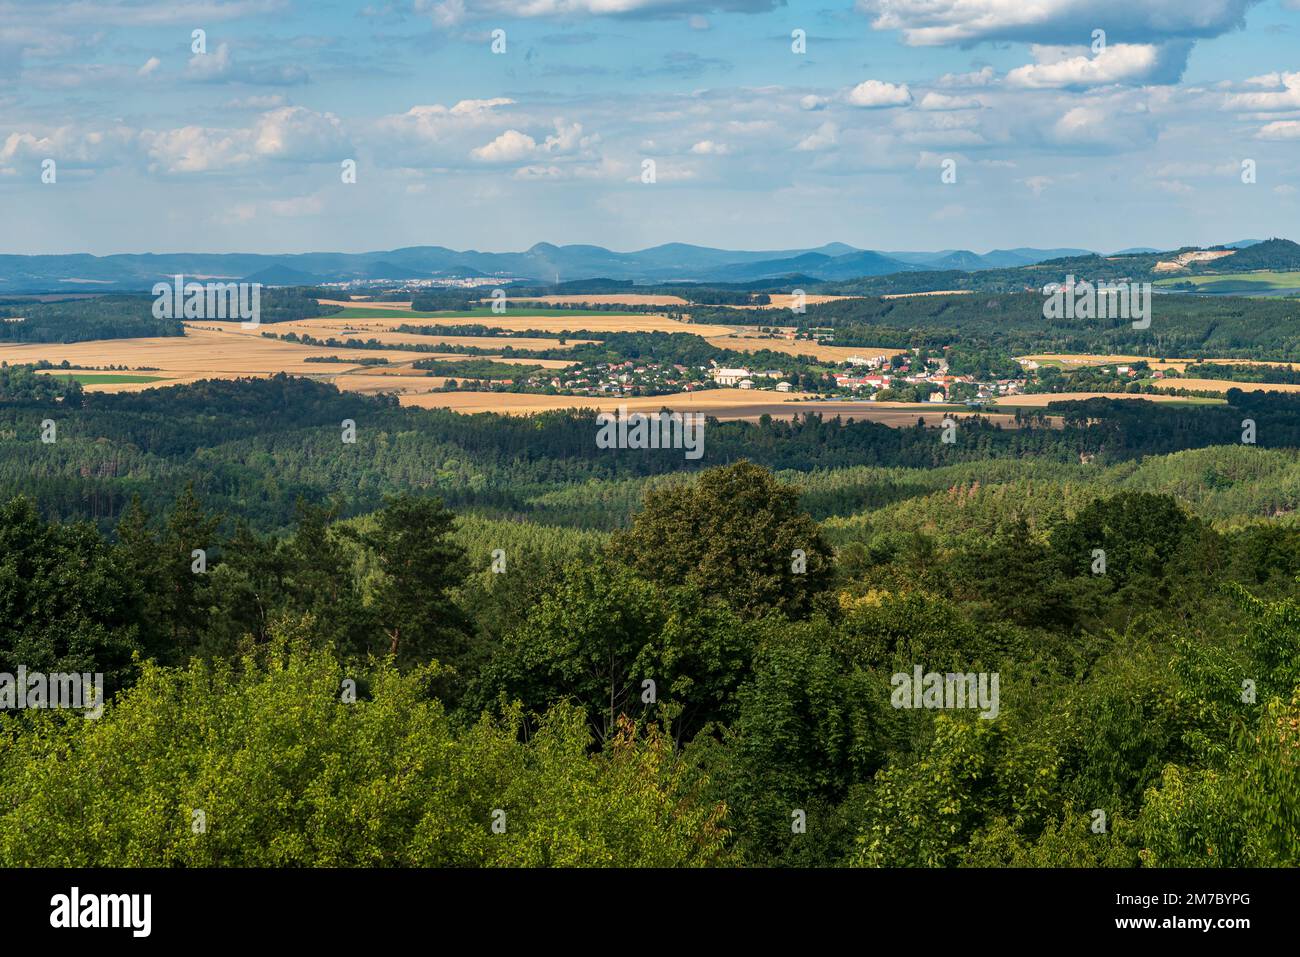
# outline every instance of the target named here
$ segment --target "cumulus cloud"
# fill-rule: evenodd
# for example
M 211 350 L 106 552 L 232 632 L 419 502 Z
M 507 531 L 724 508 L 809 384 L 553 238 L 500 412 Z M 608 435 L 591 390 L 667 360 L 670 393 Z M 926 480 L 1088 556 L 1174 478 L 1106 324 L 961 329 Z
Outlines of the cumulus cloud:
M 1239 93 L 1227 96 L 1223 105 L 1228 109 L 1255 112 L 1271 112 L 1300 109 L 1300 72 L 1279 74 L 1274 73 L 1267 76 L 1251 78 L 1247 83 L 1257 86 L 1267 86 L 1275 88 L 1264 92 Z
M 165 131 L 145 131 L 141 135 L 152 169 L 170 174 L 200 173 L 247 165 L 252 159 L 251 145 L 247 136 L 239 131 L 216 130 L 192 125 Z
M 691 148 L 690 152 L 697 155 L 725 155 L 730 152 L 730 148 L 725 144 L 719 143 L 712 140 L 703 140 L 694 144 Z
M 503 163 L 518 162 L 533 155 L 537 148 L 537 143 L 532 137 L 517 130 L 510 129 L 505 131 L 486 145 L 473 149 L 470 154 L 474 159 L 490 163 Z
M 259 156 L 283 160 L 317 161 L 335 158 L 347 148 L 348 141 L 339 118 L 331 113 L 320 113 L 301 107 L 288 106 L 273 110 L 262 115 L 257 119 L 252 134 L 254 152 Z
M 555 122 L 555 133 L 548 136 L 540 143 L 533 137 L 516 129 L 508 129 L 486 144 L 470 151 L 471 158 L 484 163 L 514 163 L 539 157 L 568 155 L 592 147 L 599 138 L 593 137 L 584 137 L 581 123 L 566 124 L 558 118 Z
M 141 140 L 152 169 L 169 174 L 201 173 L 236 169 L 264 161 L 332 162 L 352 149 L 338 117 L 329 113 L 319 113 L 300 107 L 284 107 L 261 115 L 250 128 L 220 129 L 192 125 L 170 130 L 141 132 Z
M 8 134 L 0 148 L 0 166 L 9 167 L 18 162 L 39 162 L 48 158 L 53 159 L 61 166 L 86 169 L 104 168 L 118 164 L 129 158 L 137 136 L 129 128 L 119 126 L 101 130 L 80 131 L 71 126 L 63 126 L 43 132 L 24 131 Z
M 1089 36 L 1094 28 L 1104 28 L 1113 40 L 1160 40 L 1176 38 L 1205 38 L 1217 36 L 1244 25 L 1245 13 L 1260 0 L 1035 0 L 857 0 L 856 9 L 872 18 L 873 29 L 901 31 L 907 44 L 917 46 L 965 44 L 993 40 L 1058 43 Z
M 1190 48 L 1188 41 L 1174 41 L 1164 45 L 1119 43 L 1108 45 L 1093 57 L 1087 48 L 1036 45 L 1031 48 L 1037 63 L 1010 70 L 1006 77 L 1007 85 L 1014 88 L 1068 88 L 1079 89 L 1114 84 L 1177 83 L 1185 68 Z
M 906 106 L 913 100 L 907 84 L 895 84 L 872 79 L 859 84 L 848 92 L 845 97 L 846 101 L 852 105 L 865 108 L 878 108 Z

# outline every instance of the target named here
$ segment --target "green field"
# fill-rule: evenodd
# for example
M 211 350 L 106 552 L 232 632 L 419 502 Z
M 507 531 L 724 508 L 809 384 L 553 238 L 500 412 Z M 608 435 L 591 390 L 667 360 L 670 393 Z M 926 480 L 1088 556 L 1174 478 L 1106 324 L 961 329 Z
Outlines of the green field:
M 1157 280 L 1153 285 L 1164 288 L 1184 288 L 1200 293 L 1223 294 L 1252 294 L 1287 293 L 1300 291 L 1300 271 L 1281 272 L 1257 271 L 1231 275 L 1206 275 L 1173 277 Z
M 158 381 L 162 381 L 164 377 L 159 376 L 110 373 L 88 373 L 76 372 L 74 373 L 52 373 L 61 378 L 75 380 L 83 385 L 94 384 L 139 383 Z

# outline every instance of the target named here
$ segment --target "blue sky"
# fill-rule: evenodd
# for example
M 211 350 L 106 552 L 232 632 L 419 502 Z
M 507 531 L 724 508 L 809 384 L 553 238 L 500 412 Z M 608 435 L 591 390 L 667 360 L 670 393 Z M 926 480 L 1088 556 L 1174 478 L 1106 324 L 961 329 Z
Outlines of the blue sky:
M 509 251 L 544 241 L 634 249 L 669 241 L 752 249 L 811 247 L 834 241 L 893 250 L 1021 246 L 1162 247 L 1300 233 L 1300 0 L 699 0 L 374 0 L 362 4 L 277 0 L 0 0 L 0 253 L 370 250 L 421 244 Z M 57 180 L 42 183 L 42 163 L 53 159 Z M 504 30 L 505 53 L 492 53 L 494 30 Z M 205 31 L 205 53 L 192 52 L 195 29 Z M 356 182 L 343 182 L 343 161 L 356 163 Z M 655 182 L 642 182 L 644 160 L 655 161 Z M 791 50 L 795 30 L 806 35 L 806 53 Z M 1255 182 L 1241 181 L 1245 161 L 1254 163 Z M 947 159 L 956 182 L 942 181 Z

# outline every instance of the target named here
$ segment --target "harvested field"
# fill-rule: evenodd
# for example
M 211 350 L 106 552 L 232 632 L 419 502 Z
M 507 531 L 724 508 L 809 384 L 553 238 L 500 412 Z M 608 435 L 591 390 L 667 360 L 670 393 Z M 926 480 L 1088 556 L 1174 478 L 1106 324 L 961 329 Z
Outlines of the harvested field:
M 889 356 L 906 351 L 901 349 L 826 345 L 806 340 L 767 339 L 733 333 L 706 337 L 711 344 L 720 348 L 749 352 L 756 352 L 767 350 L 793 356 L 808 355 L 822 361 L 841 362 L 852 356 L 867 358 L 878 356 Z
M 886 294 L 881 296 L 882 299 L 891 299 L 917 297 L 951 295 L 964 295 L 971 294 L 973 290 L 938 290 L 934 291 L 904 293 Z
M 657 412 L 664 408 L 681 412 L 701 412 L 722 420 L 755 420 L 765 414 L 780 419 L 811 412 L 830 418 L 837 416 L 858 421 L 874 421 L 897 427 L 911 427 L 921 418 L 929 425 L 938 425 L 947 415 L 959 419 L 970 413 L 946 411 L 926 405 L 888 402 L 816 401 L 806 394 L 795 394 L 792 401 L 782 401 L 777 394 L 731 389 L 712 389 L 664 396 L 629 398 L 593 398 L 573 396 L 550 396 L 503 393 L 450 392 L 403 396 L 401 404 L 427 408 L 447 408 L 464 413 L 493 412 L 522 415 L 557 409 L 580 408 L 614 411 L 622 407 L 631 412 Z M 1005 426 L 1014 426 L 1014 415 L 994 413 L 986 417 Z
M 507 298 L 506 302 L 529 302 L 562 305 L 580 305 L 584 304 L 605 305 L 679 306 L 688 305 L 687 300 L 677 296 L 628 293 L 618 294 L 566 295 L 547 295 L 543 296 Z
M 1127 393 L 1100 393 L 1071 392 L 1065 393 L 1030 394 L 999 397 L 994 403 L 999 406 L 1020 407 L 1043 407 L 1053 402 L 1084 400 L 1091 398 L 1101 398 L 1129 400 L 1145 399 L 1154 402 L 1197 403 L 1197 399 L 1168 395 L 1139 395 Z M 1211 402 L 1216 400 L 1205 399 L 1201 402 Z
M 793 294 L 770 294 L 770 303 L 765 305 L 728 305 L 727 308 L 746 309 L 790 309 L 794 301 Z M 823 295 L 806 294 L 804 298 L 804 305 L 811 305 L 848 299 L 863 298 L 855 296 Z
M 1230 389 L 1236 388 L 1246 392 L 1264 391 L 1279 392 L 1300 392 L 1300 384 L 1274 384 L 1198 378 L 1167 378 L 1162 381 L 1162 385 L 1171 388 L 1180 388 L 1199 391 L 1225 393 Z
M 1064 368 L 1103 365 L 1130 364 L 1144 360 L 1152 370 L 1181 372 L 1189 365 L 1195 364 L 1198 360 L 1189 358 L 1166 358 L 1162 360 L 1143 356 L 1082 354 L 1037 354 L 1017 357 L 1021 359 L 1035 361 L 1041 364 L 1057 364 Z M 1223 365 L 1263 365 L 1299 369 L 1300 363 L 1261 359 L 1212 358 L 1199 361 Z

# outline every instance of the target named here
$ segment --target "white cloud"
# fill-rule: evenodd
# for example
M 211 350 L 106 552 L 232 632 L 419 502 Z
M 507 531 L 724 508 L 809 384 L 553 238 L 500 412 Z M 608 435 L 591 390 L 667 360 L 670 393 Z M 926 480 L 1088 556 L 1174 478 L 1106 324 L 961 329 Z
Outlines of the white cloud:
M 1275 89 L 1265 92 L 1240 93 L 1227 96 L 1224 103 L 1225 109 L 1255 112 L 1273 112 L 1300 109 L 1300 72 L 1277 74 L 1253 78 L 1247 82 L 1253 85 L 1274 87 Z
M 826 122 L 819 126 L 817 130 L 805 137 L 795 146 L 795 150 L 806 152 L 816 152 L 829 149 L 838 143 L 838 128 L 834 123 Z
M 953 96 L 936 92 L 927 92 L 918 103 L 918 109 L 925 111 L 951 111 L 981 109 L 984 104 L 976 97 Z
M 693 13 L 688 23 L 695 29 L 703 29 L 697 23 L 706 12 L 763 13 L 784 5 L 780 0 L 416 0 L 414 7 L 417 13 L 428 16 L 436 26 L 443 28 L 454 27 L 468 20 L 549 18 L 568 19 L 595 16 L 674 17 Z
M 261 161 L 330 162 L 347 155 L 351 148 L 339 118 L 329 113 L 319 113 L 300 107 L 284 107 L 260 115 L 250 128 L 224 129 L 208 128 L 195 125 L 164 131 L 142 131 L 141 138 L 151 168 L 169 174 L 202 173 L 246 167 Z
M 1061 47 L 1038 45 L 1031 47 L 1037 63 L 1012 69 L 1005 78 L 1009 87 L 1038 89 L 1083 88 L 1121 83 L 1125 84 L 1176 83 L 1185 67 L 1190 45 L 1180 41 L 1161 46 L 1149 44 L 1109 44 L 1093 57 L 1088 55 L 1088 48 Z
M 246 165 L 252 160 L 251 144 L 248 136 L 241 131 L 212 130 L 195 125 L 160 132 L 144 131 L 142 138 L 152 168 L 169 174 L 206 172 Z
M 348 141 L 339 118 L 331 113 L 318 113 L 302 107 L 288 106 L 267 112 L 258 118 L 252 131 L 254 151 L 257 155 L 273 159 L 315 161 L 337 158 L 347 149 Z
M 555 119 L 555 133 L 546 137 L 540 144 L 531 136 L 517 129 L 507 129 L 488 144 L 470 150 L 471 159 L 489 163 L 512 163 L 544 156 L 558 157 L 588 150 L 598 142 L 598 136 L 583 137 L 581 123 L 566 124 L 562 119 Z
M 851 105 L 867 108 L 876 108 L 904 106 L 910 103 L 912 99 L 910 91 L 906 84 L 897 85 L 872 79 L 859 84 L 846 94 L 845 98 Z
M 227 78 L 234 66 L 228 43 L 221 43 L 213 53 L 194 53 L 186 66 L 186 78 L 199 82 L 214 82 Z
M 711 140 L 704 140 L 694 144 L 691 148 L 690 152 L 697 155 L 725 155 L 730 152 L 730 148 L 725 144 L 718 143 Z
M 1300 139 L 1300 121 L 1294 120 L 1276 121 L 1267 124 L 1257 132 L 1256 138 L 1266 140 L 1289 140 Z
M 146 77 L 155 72 L 160 65 L 159 58 L 151 56 L 146 61 L 137 71 L 137 76 Z
M 227 43 L 221 43 L 215 51 L 193 54 L 186 65 L 186 78 L 192 82 L 205 83 L 242 83 L 254 85 L 284 86 L 305 83 L 309 78 L 305 70 L 293 64 L 281 62 L 256 63 L 244 65 L 236 62 Z
M 474 159 L 490 163 L 506 163 L 517 162 L 532 156 L 537 148 L 536 141 L 530 136 L 517 130 L 511 129 L 505 131 L 489 143 L 481 147 L 471 150 L 470 154 Z
M 991 66 L 986 66 L 977 71 L 964 74 L 944 74 L 938 82 L 939 86 L 947 88 L 957 88 L 986 87 L 992 85 L 996 79 L 996 74 Z
M 1072 38 L 1089 37 L 1094 28 L 1103 28 L 1114 37 L 1141 36 L 1152 40 L 1217 36 L 1243 25 L 1246 11 L 1261 0 L 1062 0 L 868 0 L 857 0 L 856 8 L 872 18 L 873 29 L 901 31 L 908 45 L 921 46 L 967 44 L 987 40 L 1007 40 L 1033 42 L 1069 42 Z
M 799 104 L 800 108 L 806 111 L 814 111 L 822 109 L 826 106 L 829 101 L 824 97 L 813 94 L 809 94 L 800 98 Z
M 129 157 L 135 145 L 136 134 L 124 126 L 81 132 L 70 126 L 64 126 L 41 133 L 29 131 L 10 133 L 0 147 L 0 164 L 7 167 L 18 161 L 40 162 L 47 158 L 54 159 L 61 167 L 86 168 L 104 168 L 117 165 Z

